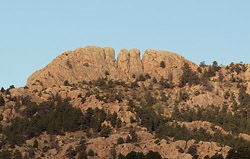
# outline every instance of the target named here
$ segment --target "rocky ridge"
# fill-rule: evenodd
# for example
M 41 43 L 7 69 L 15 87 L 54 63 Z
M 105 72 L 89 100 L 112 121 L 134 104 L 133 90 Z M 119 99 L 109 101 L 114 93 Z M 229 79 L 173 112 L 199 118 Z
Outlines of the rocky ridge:
M 75 83 L 83 81 L 83 80 L 88 81 L 96 80 L 104 77 L 108 74 L 110 79 L 119 80 L 129 80 L 134 78 L 138 78 L 140 74 L 148 74 L 159 79 L 163 77 L 167 79 L 170 78 L 173 82 L 177 82 L 182 73 L 182 67 L 184 63 L 188 63 L 194 71 L 198 67 L 197 65 L 187 60 L 180 55 L 168 51 L 156 50 L 150 49 L 146 50 L 142 57 L 142 61 L 140 58 L 140 50 L 136 49 L 132 49 L 129 51 L 123 48 L 118 55 L 117 61 L 115 58 L 115 52 L 113 48 L 107 47 L 103 48 L 95 46 L 88 46 L 84 48 L 79 48 L 74 51 L 67 51 L 60 55 L 44 68 L 32 74 L 28 79 L 26 86 L 36 88 L 46 88 L 50 87 L 54 85 L 62 85 L 66 80 L 70 83 Z M 164 66 L 160 66 L 160 62 L 164 62 Z

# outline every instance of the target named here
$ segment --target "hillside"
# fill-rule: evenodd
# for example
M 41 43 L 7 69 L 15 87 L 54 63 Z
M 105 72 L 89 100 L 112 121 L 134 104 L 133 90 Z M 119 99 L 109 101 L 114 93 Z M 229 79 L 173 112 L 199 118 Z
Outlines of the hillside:
M 116 61 L 114 49 L 89 46 L 72 51 L 68 51 L 60 55 L 49 64 L 29 77 L 25 86 L 20 88 L 11 87 L 6 90 L 2 88 L 0 94 L 0 101 L 1 123 L 0 158 L 91 158 L 106 159 L 110 158 L 129 159 L 137 158 L 148 159 L 157 158 L 180 159 L 190 159 L 194 158 L 203 159 L 219 159 L 223 158 L 232 159 L 250 158 L 250 89 L 249 85 L 250 77 L 250 64 L 232 63 L 227 66 L 219 66 L 215 60 L 210 66 L 202 62 L 198 65 L 175 53 L 166 51 L 149 49 L 145 51 L 141 60 L 139 49 L 126 50 L 122 48 Z

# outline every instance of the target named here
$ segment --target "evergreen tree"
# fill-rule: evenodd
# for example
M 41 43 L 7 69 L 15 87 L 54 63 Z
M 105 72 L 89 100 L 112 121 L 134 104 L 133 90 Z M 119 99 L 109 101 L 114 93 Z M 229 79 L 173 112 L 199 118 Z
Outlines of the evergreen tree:
M 5 105 L 5 101 L 2 95 L 0 95 L 0 106 L 4 106 Z
M 165 64 L 164 61 L 161 61 L 160 63 L 160 67 L 165 68 Z

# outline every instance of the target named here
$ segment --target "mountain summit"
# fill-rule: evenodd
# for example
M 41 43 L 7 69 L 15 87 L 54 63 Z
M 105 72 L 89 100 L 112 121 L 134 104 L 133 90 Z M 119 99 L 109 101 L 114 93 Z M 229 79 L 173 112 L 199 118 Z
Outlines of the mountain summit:
M 62 85 L 66 80 L 70 83 L 76 83 L 84 80 L 87 81 L 97 80 L 99 78 L 103 78 L 107 76 L 111 79 L 118 80 L 129 80 L 133 78 L 138 78 L 142 74 L 148 74 L 154 77 L 159 80 L 161 77 L 165 78 L 169 78 L 171 75 L 172 81 L 176 83 L 182 74 L 182 67 L 184 63 L 188 63 L 192 69 L 196 70 L 198 66 L 195 64 L 187 60 L 182 56 L 172 52 L 159 50 L 147 49 L 143 55 L 141 61 L 140 56 L 140 50 L 136 49 L 127 50 L 123 48 L 118 55 L 117 61 L 115 58 L 115 52 L 113 48 L 107 47 L 103 48 L 95 46 L 88 46 L 84 48 L 78 48 L 74 51 L 67 51 L 55 58 L 52 62 L 42 69 L 32 74 L 28 79 L 26 86 L 31 87 L 37 86 L 35 87 L 45 88 L 50 87 L 54 85 Z

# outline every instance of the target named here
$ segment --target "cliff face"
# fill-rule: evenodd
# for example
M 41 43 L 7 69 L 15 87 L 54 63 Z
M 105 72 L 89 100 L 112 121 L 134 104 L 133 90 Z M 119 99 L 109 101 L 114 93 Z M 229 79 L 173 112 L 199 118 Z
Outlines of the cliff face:
M 184 63 L 189 63 L 192 69 L 196 69 L 197 65 L 187 60 L 183 57 L 177 54 L 171 52 L 165 51 L 158 51 L 149 49 L 143 54 L 142 61 L 140 58 L 140 51 L 137 49 L 132 49 L 129 51 L 123 48 L 119 53 L 117 61 L 115 58 L 115 52 L 113 48 L 107 47 L 103 48 L 95 46 L 88 46 L 84 48 L 79 48 L 74 51 L 69 51 L 65 52 L 52 61 L 52 62 L 42 69 L 32 74 L 28 79 L 26 86 L 31 87 L 36 87 L 45 88 L 50 87 L 54 85 L 63 85 L 64 81 L 68 80 L 70 84 L 71 83 L 76 83 L 84 80 L 87 81 L 96 80 L 99 78 L 105 77 L 108 73 L 108 77 L 112 79 L 118 80 L 120 79 L 125 80 L 129 80 L 133 78 L 133 76 L 137 77 L 141 74 L 146 74 L 146 73 L 159 79 L 162 77 L 169 79 L 170 77 L 176 83 L 183 72 L 181 68 Z M 160 64 L 163 61 L 165 64 L 165 68 L 161 67 Z

